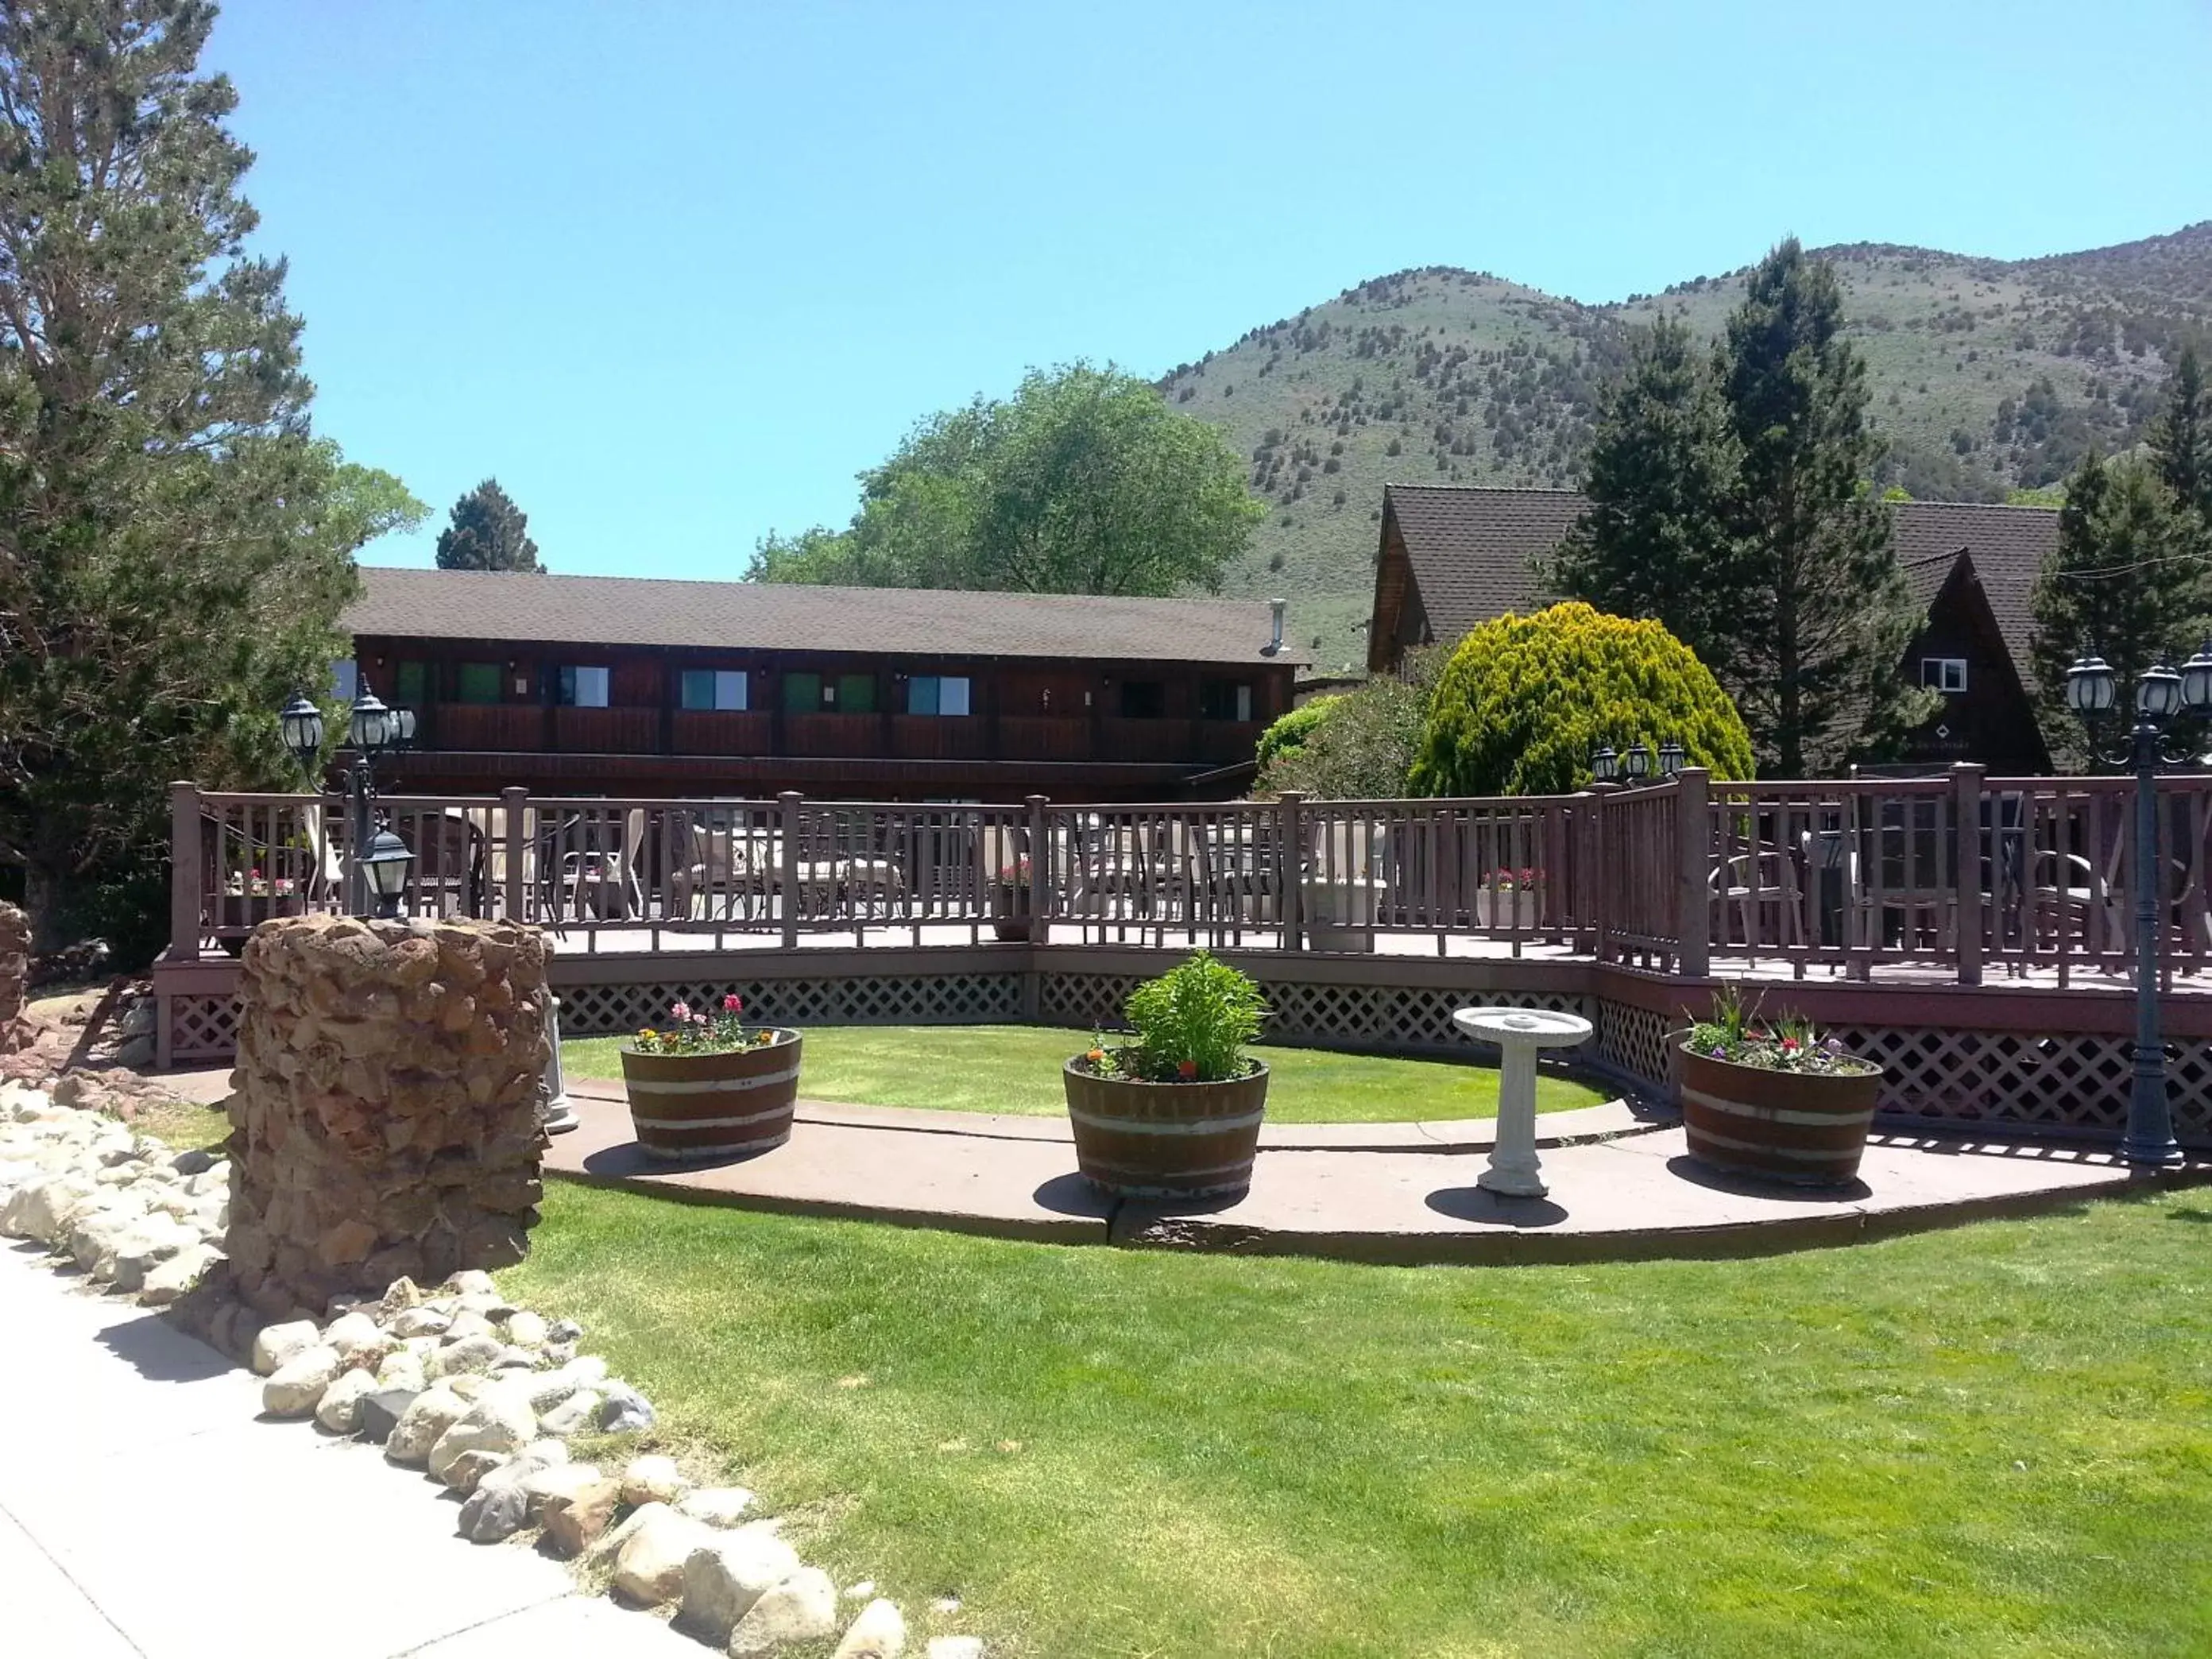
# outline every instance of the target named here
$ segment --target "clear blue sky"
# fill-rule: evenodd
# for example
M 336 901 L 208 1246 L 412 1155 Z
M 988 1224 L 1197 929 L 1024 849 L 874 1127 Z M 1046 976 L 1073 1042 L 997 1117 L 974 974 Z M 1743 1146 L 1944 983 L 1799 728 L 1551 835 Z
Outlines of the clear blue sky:
M 1369 276 L 1430 263 L 1472 267 L 1592 301 L 1745 264 L 1786 231 L 1815 244 L 1869 239 L 2012 258 L 2130 240 L 2212 216 L 2212 9 L 2202 0 L 1885 0 L 1549 3 L 994 3 L 577 0 L 225 0 L 210 58 L 238 82 L 264 247 L 289 255 L 322 430 L 359 460 L 395 470 L 434 510 L 422 533 L 375 544 L 371 561 L 425 562 L 453 497 L 489 473 L 516 495 L 556 570 L 734 576 L 759 534 L 848 517 L 854 478 L 928 411 L 1011 387 L 1025 367 L 1088 356 L 1152 376 Z

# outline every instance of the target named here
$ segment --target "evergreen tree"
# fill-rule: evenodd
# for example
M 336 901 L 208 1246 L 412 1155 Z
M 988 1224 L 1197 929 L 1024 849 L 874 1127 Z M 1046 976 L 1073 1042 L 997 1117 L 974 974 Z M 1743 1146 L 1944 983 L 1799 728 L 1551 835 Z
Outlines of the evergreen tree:
M 257 217 L 238 189 L 252 158 L 224 126 L 237 101 L 227 79 L 198 73 L 215 9 L 200 0 L 0 0 L 0 862 L 20 869 L 39 944 L 50 948 L 82 930 L 108 932 L 121 955 L 143 957 L 166 922 L 167 781 L 193 776 L 210 787 L 270 787 L 286 775 L 276 713 L 295 687 L 323 684 L 339 642 L 335 619 L 353 591 L 351 541 L 391 522 L 409 498 L 387 476 L 350 468 L 307 434 L 311 386 L 299 370 L 299 320 L 284 306 L 283 262 L 242 255 Z
M 1544 574 L 1547 585 L 1565 597 L 1589 600 L 1620 616 L 1658 620 L 1727 683 L 1734 678 L 1725 653 L 1733 639 L 1727 616 L 1741 573 L 1729 516 L 1739 455 L 1708 352 L 1698 349 L 1686 325 L 1664 314 L 1632 346 L 1625 369 L 1601 393 L 1598 423 L 1581 483 L 1591 505 Z
M 2089 760 L 2079 725 L 2065 703 L 2066 671 L 2083 653 L 2100 654 L 2115 672 L 2123 700 L 2131 696 L 2135 677 L 2160 657 L 2178 665 L 2196 647 L 2205 609 L 2202 567 L 2191 550 L 2193 527 L 2153 466 L 2134 458 L 2106 462 L 2092 453 L 2069 478 L 2057 544 L 2044 566 L 2033 597 L 2031 661 L 2039 714 L 2052 755 L 2063 768 L 2079 769 Z
M 544 573 L 535 542 L 527 534 L 527 518 L 494 478 L 488 478 L 458 500 L 451 510 L 449 526 L 440 534 L 435 550 L 435 563 L 440 569 Z
M 1887 514 L 1869 490 L 1881 448 L 1866 418 L 1868 398 L 1863 361 L 1844 336 L 1843 300 L 1833 272 L 1790 238 L 1771 252 L 1751 274 L 1742 303 L 1727 322 L 1719 374 L 1740 456 L 1730 516 L 1742 552 L 1727 590 L 1709 596 L 1723 631 L 1700 647 L 1728 666 L 1729 684 L 1758 741 L 1762 763 L 1791 778 L 1836 768 L 1855 755 L 1878 752 L 1927 714 L 1928 696 L 1902 681 L 1898 665 L 1920 621 L 1891 546 Z
M 2161 407 L 2145 434 L 2160 480 L 2179 505 L 2196 514 L 2201 522 L 2212 526 L 2212 387 L 2206 385 L 2196 350 L 2185 348 L 2167 383 Z

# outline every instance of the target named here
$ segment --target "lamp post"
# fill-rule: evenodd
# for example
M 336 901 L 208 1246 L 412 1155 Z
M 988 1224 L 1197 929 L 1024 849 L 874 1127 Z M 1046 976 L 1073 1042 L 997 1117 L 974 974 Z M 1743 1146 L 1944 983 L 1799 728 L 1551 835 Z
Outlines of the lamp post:
M 359 682 L 348 720 L 348 738 L 357 758 L 346 772 L 348 823 L 345 905 L 349 915 L 395 915 L 413 854 L 386 823 L 371 830 L 372 803 L 375 796 L 374 763 L 379 757 L 411 739 L 416 722 L 413 710 L 391 708 L 375 696 L 364 676 Z M 313 779 L 325 732 L 320 712 L 304 692 L 297 692 L 279 715 L 284 744 Z
M 1657 777 L 1652 776 L 1655 754 L 1640 738 L 1632 743 L 1626 750 L 1618 755 L 1609 743 L 1598 745 L 1591 752 L 1590 763 L 1594 781 L 1604 784 L 1624 783 L 1632 787 L 1650 782 L 1670 781 L 1678 775 L 1687 757 L 1680 741 L 1670 737 L 1662 741 L 1656 752 Z
M 2133 861 L 2136 896 L 2136 1030 L 2130 1100 L 2122 1156 L 2132 1169 L 2142 1172 L 2178 1165 L 2183 1158 L 2172 1130 L 2158 998 L 2158 952 L 2163 884 L 2158 866 L 2156 777 L 2162 769 L 2201 765 L 2194 756 L 2168 753 L 2162 741 L 2169 724 L 2184 713 L 2201 717 L 2212 710 L 2212 641 L 2177 672 L 2162 659 L 2141 673 L 2135 690 L 2135 717 L 2126 751 L 2106 756 L 2097 745 L 2100 720 L 2114 708 L 2118 692 L 2114 672 L 2100 656 L 2084 655 L 2067 672 L 2067 702 L 2088 733 L 2091 751 L 2111 764 L 2132 766 L 2136 775 Z

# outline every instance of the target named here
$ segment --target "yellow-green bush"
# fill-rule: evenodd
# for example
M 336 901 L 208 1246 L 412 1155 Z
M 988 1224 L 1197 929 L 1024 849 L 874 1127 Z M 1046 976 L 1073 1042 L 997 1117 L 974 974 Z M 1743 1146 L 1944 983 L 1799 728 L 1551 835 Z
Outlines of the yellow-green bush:
M 1586 604 L 1567 602 L 1523 617 L 1511 613 L 1472 629 L 1455 648 L 1436 687 L 1411 776 L 1412 789 L 1425 795 L 1540 794 L 1569 792 L 1590 782 L 1589 756 L 1601 743 L 1622 750 L 1639 739 L 1654 750 L 1670 736 L 1684 746 L 1688 763 L 1710 768 L 1717 778 L 1747 779 L 1753 774 L 1749 734 L 1732 702 L 1696 655 L 1658 623 L 1601 614 Z
M 1256 751 L 1256 763 L 1263 772 L 1272 760 L 1303 748 L 1313 733 L 1328 720 L 1333 710 L 1344 700 L 1340 694 L 1319 696 L 1287 712 L 1271 723 L 1259 738 Z

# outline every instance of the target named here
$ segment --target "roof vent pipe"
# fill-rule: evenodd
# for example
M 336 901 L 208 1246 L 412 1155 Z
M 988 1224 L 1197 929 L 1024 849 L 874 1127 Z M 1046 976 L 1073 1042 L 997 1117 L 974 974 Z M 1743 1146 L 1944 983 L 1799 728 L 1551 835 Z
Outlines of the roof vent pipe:
M 1284 629 L 1286 599 L 1278 598 L 1269 600 L 1271 614 L 1271 638 L 1262 650 L 1262 654 L 1272 657 L 1280 653 L 1284 643 Z

